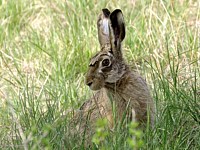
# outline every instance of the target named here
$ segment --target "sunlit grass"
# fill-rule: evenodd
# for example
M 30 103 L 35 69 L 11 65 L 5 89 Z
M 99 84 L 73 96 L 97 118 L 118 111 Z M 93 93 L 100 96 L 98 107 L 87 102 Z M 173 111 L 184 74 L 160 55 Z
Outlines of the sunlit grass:
M 143 149 L 199 149 L 200 125 L 200 56 L 200 5 L 198 1 L 184 1 L 180 0 L 176 1 L 171 0 L 163 1 L 139 1 L 131 0 L 126 2 L 122 1 L 80 1 L 76 0 L 70 1 L 57 1 L 37 0 L 33 1 L 23 0 L 2 0 L 0 3 L 0 148 L 5 149 L 67 149 L 78 148 L 76 143 L 66 144 L 66 127 L 70 118 L 70 111 L 79 107 L 84 101 L 90 97 L 91 91 L 84 85 L 84 76 L 86 72 L 89 59 L 93 54 L 99 50 L 96 25 L 96 19 L 102 8 L 106 7 L 112 10 L 116 8 L 121 8 L 124 14 L 126 25 L 126 38 L 124 44 L 124 54 L 128 62 L 132 68 L 140 72 L 146 79 L 149 85 L 157 109 L 155 126 L 153 130 L 144 132 L 144 142 Z M 113 139 L 109 138 L 100 146 L 105 147 L 108 143 L 112 146 L 119 149 L 130 148 L 127 141 L 118 135 L 126 135 L 127 130 L 122 133 L 117 132 L 113 134 Z

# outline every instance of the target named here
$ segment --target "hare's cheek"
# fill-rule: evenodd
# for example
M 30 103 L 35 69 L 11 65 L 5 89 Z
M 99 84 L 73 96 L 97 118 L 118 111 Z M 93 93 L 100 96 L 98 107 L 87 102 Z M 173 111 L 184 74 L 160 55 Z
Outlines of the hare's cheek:
M 121 79 L 123 74 L 118 74 L 120 73 L 116 70 L 111 70 L 113 71 L 109 72 L 109 74 L 108 74 L 106 79 L 105 82 L 110 83 L 116 83 L 119 79 L 120 81 L 120 77 Z

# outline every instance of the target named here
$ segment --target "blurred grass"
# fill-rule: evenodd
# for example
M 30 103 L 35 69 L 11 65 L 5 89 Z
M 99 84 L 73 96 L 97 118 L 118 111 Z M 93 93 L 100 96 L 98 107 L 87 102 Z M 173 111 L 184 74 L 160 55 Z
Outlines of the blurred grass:
M 58 1 L 36 0 L 32 1 L 24 0 L 2 0 L 0 3 L 0 149 L 67 149 L 78 148 L 75 142 L 66 146 L 65 135 L 66 127 L 71 115 L 64 117 L 69 109 L 76 109 L 80 106 L 82 102 L 89 98 L 91 92 L 84 84 L 84 74 L 86 73 L 89 59 L 93 54 L 99 50 L 96 26 L 96 19 L 102 8 L 106 7 L 112 10 L 116 8 L 122 9 L 125 18 L 126 26 L 126 38 L 124 44 L 124 54 L 130 66 L 137 70 L 145 77 L 149 84 L 157 109 L 157 115 L 155 129 L 144 134 L 144 144 L 143 149 L 199 149 L 200 126 L 200 95 L 198 94 L 200 91 L 200 31 L 200 19 L 199 15 L 200 11 L 200 3 L 197 1 L 170 0 L 162 1 L 151 0 L 144 1 L 130 0 L 126 2 L 121 0 L 105 1 L 80 1 L 76 0 L 70 1 Z M 127 148 L 127 142 L 119 136 L 113 136 L 113 140 L 107 139 L 109 144 L 118 149 Z M 109 141 L 115 141 L 114 143 L 109 143 Z

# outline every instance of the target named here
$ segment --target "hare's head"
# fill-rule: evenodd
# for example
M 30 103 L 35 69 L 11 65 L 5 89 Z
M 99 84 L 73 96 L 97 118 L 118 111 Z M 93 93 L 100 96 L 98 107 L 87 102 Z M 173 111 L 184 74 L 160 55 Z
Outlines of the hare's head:
M 111 13 L 108 9 L 103 9 L 97 21 L 98 35 L 101 51 L 91 58 L 91 60 L 89 64 L 89 69 L 87 73 L 86 80 L 86 84 L 93 90 L 98 90 L 107 85 L 105 84 L 111 84 L 115 83 L 122 77 L 125 72 L 125 65 L 123 61 L 122 53 L 121 48 L 121 43 L 125 37 L 125 28 L 123 16 L 121 10 L 117 9 Z

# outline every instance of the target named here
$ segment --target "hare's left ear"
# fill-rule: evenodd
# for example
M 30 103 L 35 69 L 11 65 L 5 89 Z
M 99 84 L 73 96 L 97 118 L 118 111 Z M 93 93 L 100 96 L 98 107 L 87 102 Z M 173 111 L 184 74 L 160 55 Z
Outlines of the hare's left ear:
M 125 37 L 125 27 L 123 15 L 121 10 L 119 9 L 117 9 L 113 11 L 110 15 L 111 27 L 112 31 L 111 33 L 111 37 L 110 41 L 111 39 L 112 50 L 114 54 L 117 58 L 122 59 L 121 44 L 121 43 Z
M 110 11 L 106 8 L 104 8 L 99 16 L 97 21 L 98 37 L 101 48 L 102 51 L 105 47 L 110 47 L 110 34 L 109 23 L 109 19 Z

